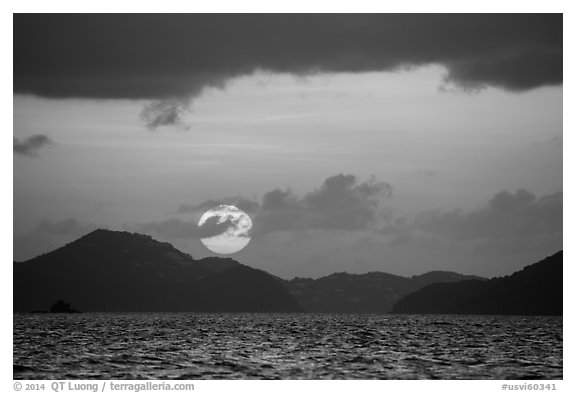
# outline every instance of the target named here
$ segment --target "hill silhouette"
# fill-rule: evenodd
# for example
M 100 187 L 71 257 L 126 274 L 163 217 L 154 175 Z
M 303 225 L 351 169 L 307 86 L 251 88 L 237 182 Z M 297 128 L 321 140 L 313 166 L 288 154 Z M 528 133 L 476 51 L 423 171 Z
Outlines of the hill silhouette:
M 509 276 L 490 279 L 485 281 L 471 280 L 452 283 L 438 283 L 429 285 L 404 297 L 393 308 L 393 313 L 405 313 L 485 314 L 516 315 L 562 315 L 563 299 L 563 255 L 561 251 Z
M 488 280 L 480 277 L 463 275 L 452 272 L 434 271 L 410 277 L 378 272 L 362 274 L 337 273 L 316 279 L 302 278 L 283 280 L 267 273 L 241 264 L 233 259 L 212 257 L 196 260 L 189 255 L 181 252 L 168 243 L 156 241 L 148 235 L 99 229 L 56 250 L 24 262 L 14 262 L 14 312 L 48 310 L 57 301 L 73 304 L 80 311 L 187 311 L 210 312 L 296 312 L 302 311 L 336 313 L 388 313 L 550 314 L 557 315 L 562 313 L 562 256 L 561 252 L 510 276 Z
M 429 284 L 437 282 L 452 282 L 473 279 L 483 280 L 483 278 L 458 274 L 453 272 L 433 271 L 421 275 L 413 276 L 409 278 L 386 273 L 374 272 L 363 274 L 333 273 L 334 274 L 316 279 L 304 278 L 297 278 L 287 281 L 283 281 L 284 285 L 303 308 L 311 312 L 332 313 L 387 313 L 391 311 L 394 304 L 409 293 L 416 291 Z
M 272 276 L 265 272 L 245 266 L 229 258 L 209 258 L 194 260 L 190 255 L 180 252 L 170 244 L 157 241 L 147 235 L 99 229 L 56 250 L 24 262 L 14 263 L 14 311 L 47 310 L 57 300 L 61 299 L 84 311 L 193 311 L 216 312 L 297 312 L 303 310 L 284 287 Z

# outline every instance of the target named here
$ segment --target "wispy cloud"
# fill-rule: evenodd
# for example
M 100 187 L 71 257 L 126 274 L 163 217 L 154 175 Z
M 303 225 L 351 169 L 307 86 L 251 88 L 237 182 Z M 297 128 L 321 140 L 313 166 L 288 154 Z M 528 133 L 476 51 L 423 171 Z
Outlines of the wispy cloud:
M 41 134 L 36 134 L 24 139 L 21 139 L 14 137 L 13 142 L 13 153 L 24 156 L 36 156 L 39 150 L 44 147 L 53 143 L 53 142 L 48 136 Z

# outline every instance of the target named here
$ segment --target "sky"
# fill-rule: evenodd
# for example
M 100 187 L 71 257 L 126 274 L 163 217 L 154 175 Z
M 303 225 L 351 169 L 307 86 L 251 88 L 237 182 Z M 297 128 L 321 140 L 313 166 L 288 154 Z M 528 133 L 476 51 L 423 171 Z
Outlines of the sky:
M 491 277 L 511 273 L 562 249 L 563 40 L 561 15 L 515 14 L 472 15 L 359 15 L 14 15 L 13 118 L 13 260 L 22 261 L 53 250 L 97 228 L 146 233 L 198 258 L 213 255 L 199 240 L 207 234 L 196 224 L 204 211 L 222 204 L 235 205 L 250 215 L 253 225 L 249 246 L 232 256 L 240 262 L 285 278 L 322 276 L 337 272 L 361 273 L 379 271 L 408 276 L 438 269 Z

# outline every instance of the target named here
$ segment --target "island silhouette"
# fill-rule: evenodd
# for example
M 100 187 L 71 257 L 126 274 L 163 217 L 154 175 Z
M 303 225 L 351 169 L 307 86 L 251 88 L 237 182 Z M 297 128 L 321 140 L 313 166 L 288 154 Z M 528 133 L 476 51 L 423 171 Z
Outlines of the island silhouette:
M 50 313 L 78 313 L 81 311 L 76 310 L 70 306 L 72 305 L 61 300 L 59 300 L 53 304 L 50 308 Z
M 435 271 L 410 277 L 404 277 L 381 272 L 361 274 L 337 273 L 316 279 L 300 278 L 285 280 L 261 270 L 244 265 L 230 258 L 209 257 L 197 260 L 167 243 L 142 234 L 98 229 L 62 247 L 24 262 L 14 262 L 14 312 L 29 312 L 49 309 L 53 312 L 73 312 L 67 301 L 83 312 L 283 312 L 348 313 L 425 313 L 562 315 L 562 252 L 504 278 L 488 279 L 451 272 Z
M 486 281 L 474 280 L 467 280 L 454 283 L 437 283 L 429 285 L 404 297 L 393 308 L 393 313 L 428 314 L 489 314 L 512 315 L 563 315 L 563 255 L 561 251 L 508 276 L 495 278 Z

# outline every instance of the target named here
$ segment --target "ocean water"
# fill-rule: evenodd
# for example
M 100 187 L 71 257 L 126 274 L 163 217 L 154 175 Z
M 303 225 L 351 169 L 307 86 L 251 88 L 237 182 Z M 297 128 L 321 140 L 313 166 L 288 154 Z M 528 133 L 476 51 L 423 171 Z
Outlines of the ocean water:
M 563 379 L 562 317 L 528 317 L 472 316 L 284 314 L 104 313 L 81 314 L 14 314 L 13 355 L 13 375 L 15 379 Z

